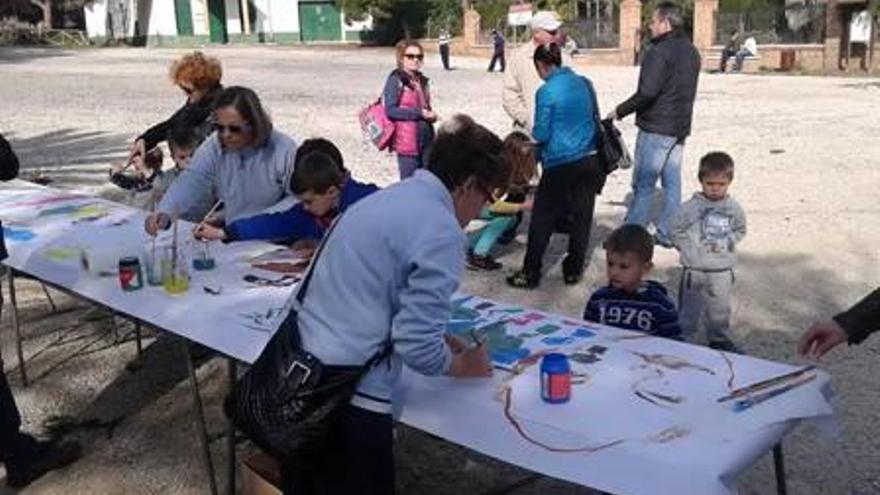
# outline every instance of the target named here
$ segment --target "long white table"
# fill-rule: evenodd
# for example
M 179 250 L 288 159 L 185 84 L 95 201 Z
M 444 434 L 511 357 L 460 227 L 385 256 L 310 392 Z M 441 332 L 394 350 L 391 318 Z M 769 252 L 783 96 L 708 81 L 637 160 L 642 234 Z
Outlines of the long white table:
M 546 407 L 537 397 L 537 364 L 514 374 L 498 370 L 492 379 L 460 381 L 442 377 L 425 377 L 407 370 L 396 393 L 397 416 L 405 423 L 505 461 L 558 478 L 620 494 L 672 493 L 709 495 L 733 493 L 736 476 L 776 445 L 799 420 L 830 415 L 827 374 L 811 370 L 814 380 L 789 393 L 738 414 L 715 400 L 724 392 L 796 369 L 790 366 L 659 339 L 475 298 L 460 305 L 450 324 L 450 331 L 478 325 L 504 329 L 493 357 L 499 366 L 510 366 L 511 352 L 529 355 L 556 348 L 573 356 L 595 346 L 606 348 L 595 361 L 574 365 L 587 383 L 576 386 L 571 404 Z M 250 257 L 274 248 L 267 243 L 240 243 L 213 246 L 218 268 L 208 272 L 191 271 L 190 291 L 183 295 L 168 295 L 159 286 L 123 293 L 115 277 L 88 276 L 80 263 L 77 251 L 107 244 L 141 252 L 150 239 L 142 232 L 143 212 L 94 198 L 69 196 L 56 190 L 15 182 L 0 187 L 0 216 L 7 230 L 8 266 L 125 314 L 214 349 L 235 361 L 253 363 L 285 315 L 293 288 L 252 287 L 241 280 L 246 273 L 274 276 L 249 268 Z M 203 423 L 199 426 L 209 473 L 213 472 Z M 645 393 L 678 400 L 659 404 Z M 197 385 L 191 372 L 197 411 L 201 415 Z M 209 295 L 201 287 L 222 288 L 221 295 Z M 513 338 L 521 348 L 504 348 Z M 180 227 L 181 238 L 187 237 L 188 227 Z M 234 456 L 234 442 L 230 439 L 230 456 Z M 662 379 L 644 378 L 659 372 Z M 691 366 L 677 367 L 683 360 Z M 213 493 L 217 489 L 210 473 Z

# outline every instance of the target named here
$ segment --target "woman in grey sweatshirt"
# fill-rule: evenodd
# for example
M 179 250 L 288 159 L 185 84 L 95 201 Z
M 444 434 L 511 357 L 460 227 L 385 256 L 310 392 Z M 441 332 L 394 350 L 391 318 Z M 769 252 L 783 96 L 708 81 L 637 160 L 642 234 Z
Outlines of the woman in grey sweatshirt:
M 151 235 L 169 226 L 172 216 L 195 221 L 192 214 L 215 190 L 218 200 L 224 202 L 224 214 L 227 222 L 261 213 L 280 202 L 287 195 L 294 164 L 296 145 L 292 139 L 273 129 L 271 120 L 253 91 L 243 87 L 229 87 L 222 92 L 218 98 L 213 118 L 214 133 L 198 148 L 190 164 L 169 189 L 159 205 L 157 213 L 148 217 L 145 227 Z

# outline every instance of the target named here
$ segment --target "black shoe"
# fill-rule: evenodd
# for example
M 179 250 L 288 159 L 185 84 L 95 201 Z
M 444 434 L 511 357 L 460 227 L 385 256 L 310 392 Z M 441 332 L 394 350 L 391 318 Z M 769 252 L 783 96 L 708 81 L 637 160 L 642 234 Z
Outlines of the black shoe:
M 43 441 L 37 444 L 37 450 L 27 464 L 7 463 L 7 485 L 14 488 L 25 487 L 48 472 L 69 465 L 81 457 L 81 446 L 75 442 L 56 443 Z
M 711 341 L 708 345 L 711 349 L 730 353 L 745 354 L 736 344 L 729 340 L 720 340 L 716 341 Z
M 530 276 L 524 271 L 521 270 L 506 278 L 507 284 L 514 288 L 533 289 L 538 287 L 540 283 L 540 277 Z
M 467 267 L 473 270 L 482 270 L 491 271 L 500 269 L 503 265 L 488 255 L 484 256 L 480 255 L 468 254 Z

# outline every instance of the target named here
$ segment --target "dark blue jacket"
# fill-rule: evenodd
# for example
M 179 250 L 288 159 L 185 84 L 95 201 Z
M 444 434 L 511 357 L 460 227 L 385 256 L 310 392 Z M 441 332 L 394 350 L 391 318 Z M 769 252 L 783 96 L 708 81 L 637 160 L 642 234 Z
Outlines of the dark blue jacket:
M 258 240 L 265 240 L 289 243 L 301 239 L 321 239 L 333 218 L 318 218 L 310 214 L 303 209 L 302 205 L 298 203 L 288 210 L 282 212 L 259 215 L 234 221 L 225 227 L 227 241 Z M 375 184 L 363 184 L 348 177 L 340 192 L 338 209 L 334 216 L 345 211 L 348 207 L 380 189 Z
M 642 332 L 658 336 L 681 340 L 682 331 L 679 325 L 676 305 L 669 296 L 664 286 L 655 281 L 647 281 L 632 294 L 610 286 L 603 287 L 595 291 L 590 298 L 584 312 L 583 319 L 615 327 Z
M 593 99 L 586 78 L 575 74 L 569 67 L 561 67 L 554 70 L 536 93 L 535 118 L 532 135 L 539 144 L 539 157 L 544 169 L 563 164 L 569 164 L 581 160 L 596 149 L 596 129 L 594 116 Z

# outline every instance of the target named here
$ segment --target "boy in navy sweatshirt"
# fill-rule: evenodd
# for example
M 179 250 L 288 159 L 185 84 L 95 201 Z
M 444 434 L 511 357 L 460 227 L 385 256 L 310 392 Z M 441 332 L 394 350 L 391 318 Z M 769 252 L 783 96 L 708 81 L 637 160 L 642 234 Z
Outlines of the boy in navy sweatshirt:
M 200 239 L 221 240 L 228 242 L 247 240 L 265 240 L 288 244 L 304 240 L 320 240 L 333 220 L 350 206 L 365 197 L 380 189 L 373 184 L 365 184 L 352 179 L 344 167 L 341 154 L 333 143 L 323 138 L 304 141 L 300 149 L 306 151 L 298 154 L 291 183 L 291 191 L 300 200 L 297 204 L 283 212 L 264 214 L 237 220 L 221 228 L 204 225 L 194 234 Z
M 651 280 L 644 280 L 653 267 L 653 239 L 644 227 L 634 224 L 627 224 L 617 229 L 608 237 L 603 246 L 606 250 L 608 285 L 597 290 L 591 295 L 584 312 L 583 319 L 589 321 L 663 337 L 681 340 L 681 329 L 678 323 L 678 315 L 675 304 L 661 283 Z

